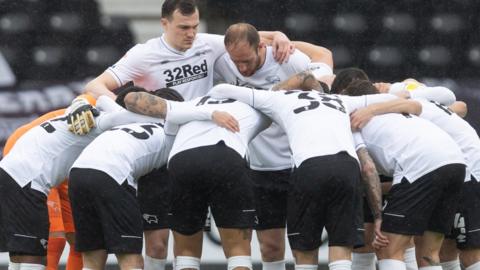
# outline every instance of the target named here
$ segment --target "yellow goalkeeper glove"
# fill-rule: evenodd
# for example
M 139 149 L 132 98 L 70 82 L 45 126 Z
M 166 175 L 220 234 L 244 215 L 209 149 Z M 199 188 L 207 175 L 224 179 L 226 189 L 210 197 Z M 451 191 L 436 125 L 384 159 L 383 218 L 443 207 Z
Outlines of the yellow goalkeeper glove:
M 68 107 L 66 111 L 68 128 L 73 133 L 77 135 L 85 135 L 89 133 L 91 129 L 95 127 L 95 117 L 99 114 L 96 108 L 95 108 L 86 100 L 82 98 L 77 98 L 72 101 L 72 104 Z

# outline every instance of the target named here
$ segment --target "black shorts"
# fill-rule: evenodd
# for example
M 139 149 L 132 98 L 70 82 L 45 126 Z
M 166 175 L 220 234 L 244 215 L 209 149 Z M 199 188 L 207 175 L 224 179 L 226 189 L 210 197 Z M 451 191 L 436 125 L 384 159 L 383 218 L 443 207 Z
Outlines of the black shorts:
M 401 183 L 393 185 L 387 197 L 387 201 L 383 213 L 382 231 L 405 235 L 422 235 L 425 230 L 446 234 L 450 232 L 461 195 L 461 189 L 464 181 L 465 173 L 465 165 L 461 164 L 450 164 L 441 167 L 421 177 L 411 184 L 406 179 L 402 179 Z
M 218 228 L 253 228 L 256 218 L 253 199 L 253 188 L 244 159 L 235 151 L 227 146 L 222 141 L 215 145 L 200 147 L 183 151 L 172 157 L 169 163 L 169 171 L 172 184 L 172 198 L 170 222 L 171 229 L 185 235 L 191 235 L 203 229 L 209 205 L 216 224 Z
M 271 171 L 262 171 L 250 170 L 250 174 L 253 184 L 255 200 L 255 206 L 258 219 L 258 224 L 254 225 L 256 230 L 262 230 L 280 228 L 286 228 L 286 216 L 288 192 L 291 186 L 289 182 L 291 171 L 292 170 L 288 169 L 287 170 Z
M 49 221 L 47 203 L 47 196 L 39 191 L 32 189 L 30 183 L 23 188 L 10 176 L 4 170 L 0 169 L 0 205 L 1 219 L 4 235 L 5 249 L 12 255 L 21 255 L 46 256 L 49 231 Z
M 139 179 L 138 184 L 138 190 L 137 197 L 140 207 L 143 219 L 143 230 L 149 230 L 165 229 L 169 228 L 168 217 L 170 198 L 170 192 L 171 188 L 166 167 L 164 167 L 153 171 Z
M 122 253 L 141 254 L 143 242 L 143 232 L 141 212 L 135 194 L 135 189 L 127 184 L 126 180 L 121 186 L 107 174 L 99 170 L 78 168 L 73 168 L 70 173 L 69 182 L 69 192 L 76 231 L 75 249 L 80 252 L 90 251 L 104 249 L 109 253 L 122 254 Z
M 458 248 L 462 250 L 467 249 L 476 249 L 480 248 L 480 211 L 479 213 L 480 205 L 480 184 L 472 175 L 472 180 L 464 183 L 463 186 L 459 209 L 456 214 L 454 221 L 453 232 L 452 236 L 456 240 Z
M 359 234 L 358 227 L 363 224 L 356 219 L 361 208 L 362 203 L 359 195 L 360 171 L 357 160 L 346 153 L 342 152 L 334 155 L 311 158 L 303 162 L 295 171 L 292 176 L 292 182 L 293 186 L 288 198 L 287 221 L 287 227 L 289 242 L 292 249 L 299 250 L 312 250 L 320 247 L 323 228 L 325 225 L 329 238 L 329 246 L 354 246 L 358 245 Z

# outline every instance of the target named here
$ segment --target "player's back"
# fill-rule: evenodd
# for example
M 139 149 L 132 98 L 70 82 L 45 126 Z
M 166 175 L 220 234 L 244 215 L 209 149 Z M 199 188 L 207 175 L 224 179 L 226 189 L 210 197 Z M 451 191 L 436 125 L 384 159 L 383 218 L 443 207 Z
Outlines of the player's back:
M 115 127 L 103 133 L 87 146 L 72 166 L 76 168 L 88 168 L 103 171 L 122 184 L 124 180 L 128 180 L 130 185 L 136 187 L 138 178 L 148 173 L 154 169 L 165 165 L 173 142 L 173 136 L 167 136 L 164 131 L 162 123 L 135 123 Z
M 262 98 L 261 103 L 262 112 L 266 113 L 269 116 L 283 128 L 287 134 L 293 154 L 293 158 L 297 167 L 305 160 L 312 157 L 335 154 L 342 151 L 348 152 L 352 157 L 356 158 L 350 126 L 348 109 L 342 99 L 334 95 L 327 95 L 314 91 L 307 92 L 303 91 L 278 91 L 271 94 L 271 98 Z
M 442 166 L 453 163 L 457 163 L 464 164 L 464 162 L 461 151 L 449 135 L 433 124 L 416 116 L 405 114 L 387 114 L 374 117 L 370 121 L 361 131 L 363 139 L 376 164 L 384 172 L 394 177 L 394 184 L 399 182 L 403 177 L 412 182 L 421 176 Z
M 66 173 L 68 169 L 82 150 L 97 134 L 96 130 L 84 136 L 78 136 L 68 131 L 67 119 L 63 115 L 52 119 L 32 128 L 19 138 L 15 145 L 10 152 L 0 163 L 1 167 L 23 186 L 33 180 L 32 187 L 47 194 L 49 188 L 58 184 L 66 177 Z
M 420 117 L 430 121 L 449 134 L 459 146 L 463 153 L 468 166 L 467 165 L 467 170 L 474 175 L 476 179 L 480 179 L 480 140 L 474 128 L 466 121 L 453 112 L 447 107 L 437 102 L 424 100 L 419 100 L 422 104 L 422 112 Z M 467 172 L 466 179 L 470 181 L 470 176 Z
M 239 132 L 234 133 L 224 128 L 219 126 L 212 121 L 192 121 L 181 125 L 178 131 L 170 156 L 171 157 L 177 153 L 188 149 L 215 144 L 223 140 L 227 146 L 231 147 L 242 156 L 244 156 L 249 142 L 255 136 L 262 130 L 268 127 L 269 122 L 264 115 L 254 109 L 250 106 L 232 99 L 214 99 L 208 96 L 189 101 L 199 106 L 204 106 L 211 110 L 225 111 L 229 113 L 239 122 L 240 130 Z

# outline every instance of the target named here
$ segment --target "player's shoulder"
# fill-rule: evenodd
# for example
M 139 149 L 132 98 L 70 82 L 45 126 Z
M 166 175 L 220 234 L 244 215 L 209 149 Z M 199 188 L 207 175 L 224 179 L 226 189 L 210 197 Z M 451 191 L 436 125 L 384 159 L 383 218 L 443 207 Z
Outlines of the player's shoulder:
M 161 38 L 153 38 L 143 43 L 139 43 L 135 45 L 128 51 L 126 55 L 128 56 L 133 55 L 136 57 L 146 57 L 155 55 L 162 51 L 161 42 Z
M 311 59 L 305 54 L 299 50 L 297 49 L 295 49 L 294 53 L 290 55 L 289 59 L 288 61 L 284 63 L 284 65 L 291 66 L 297 66 L 299 65 L 304 66 L 309 65 L 307 64 L 311 62 Z

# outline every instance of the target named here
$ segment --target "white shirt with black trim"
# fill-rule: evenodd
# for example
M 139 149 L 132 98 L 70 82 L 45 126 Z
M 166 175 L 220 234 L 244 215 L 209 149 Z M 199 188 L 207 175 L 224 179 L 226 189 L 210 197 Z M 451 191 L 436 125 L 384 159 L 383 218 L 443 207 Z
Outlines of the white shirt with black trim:
M 174 136 L 170 136 L 165 134 L 163 123 L 134 123 L 115 127 L 103 133 L 87 146 L 71 167 L 74 168 L 85 168 L 99 170 L 107 174 L 121 185 L 126 180 L 130 186 L 137 188 L 137 180 L 142 176 L 165 165 L 167 161 L 168 155 L 174 140 Z
M 387 176 L 393 177 L 393 184 L 399 184 L 403 177 L 412 183 L 421 177 L 445 165 L 457 163 L 461 164 L 465 164 L 462 153 L 459 148 L 449 135 L 430 122 L 413 115 L 397 114 L 391 113 L 373 117 L 361 131 L 361 137 L 355 137 L 355 144 L 365 144 L 377 168 L 378 173 Z
M 246 153 L 248 143 L 261 131 L 269 126 L 270 122 L 267 117 L 251 107 L 241 102 L 231 99 L 214 99 L 208 96 L 204 96 L 188 102 L 170 102 L 170 109 L 166 117 L 167 122 L 178 124 L 180 125 L 174 144 L 170 153 L 169 160 L 178 153 L 189 149 L 217 144 L 218 142 L 222 141 L 244 158 Z M 212 121 L 205 121 L 193 120 L 185 116 L 183 112 L 189 111 L 187 108 L 193 106 L 199 107 L 211 112 L 216 111 L 224 111 L 230 113 L 239 123 L 240 131 L 235 133 L 217 125 Z
M 267 45 L 266 52 L 265 62 L 252 76 L 248 77 L 242 76 L 227 52 L 215 62 L 215 71 L 219 79 L 233 85 L 243 86 L 267 90 L 272 88 L 274 84 L 285 80 L 297 73 L 307 70 L 311 61 L 309 57 L 303 53 L 297 50 L 291 55 L 288 62 L 280 64 L 273 58 L 272 47 Z M 285 133 L 275 122 L 270 127 L 263 131 L 256 137 L 252 141 L 249 145 L 248 154 L 250 168 L 255 170 L 266 171 L 281 170 L 291 168 L 293 165 L 291 153 L 288 143 L 288 139 Z
M 354 97 L 324 94 L 316 91 L 302 91 L 298 90 L 288 91 L 264 91 L 230 85 L 224 84 L 213 87 L 210 93 L 213 97 L 232 98 L 244 102 L 261 111 L 282 127 L 287 135 L 295 164 L 298 168 L 304 160 L 319 156 L 332 155 L 344 151 L 358 160 L 354 146 L 350 124 L 349 114 L 356 109 L 378 102 L 386 101 L 397 98 L 388 94 L 384 94 Z
M 177 50 L 168 45 L 163 34 L 160 38 L 151 39 L 142 44 L 138 44 L 129 50 L 124 57 L 115 64 L 108 68 L 107 72 L 113 76 L 120 86 L 130 81 L 134 81 L 135 85 L 141 86 L 150 91 L 166 87 L 172 88 L 179 92 L 185 100 L 190 100 L 197 97 L 205 95 L 213 85 L 214 67 L 214 63 L 225 51 L 223 40 L 223 36 L 208 34 L 197 34 L 194 42 L 191 48 L 183 52 Z
M 477 181 L 480 181 L 480 140 L 475 130 L 471 125 L 449 109 L 449 108 L 435 101 L 428 101 L 424 99 L 418 99 L 417 101 L 421 102 L 422 106 L 422 112 L 419 116 L 430 121 L 449 134 L 463 152 L 465 160 L 467 164 L 467 172 L 465 181 L 471 181 L 471 175 L 473 175 Z
M 0 168 L 4 169 L 22 188 L 31 182 L 33 188 L 47 195 L 52 187 L 59 185 L 68 175 L 70 168 L 83 149 L 99 135 L 106 130 L 118 125 L 137 122 L 159 122 L 158 118 L 149 117 L 133 113 L 125 110 L 116 104 L 113 100 L 106 96 L 101 96 L 97 101 L 96 107 L 101 110 L 100 114 L 96 119 L 96 127 L 89 133 L 83 136 L 79 136 L 72 133 L 68 130 L 67 119 L 64 115 L 47 121 L 31 129 L 19 138 L 9 153 L 0 162 Z

